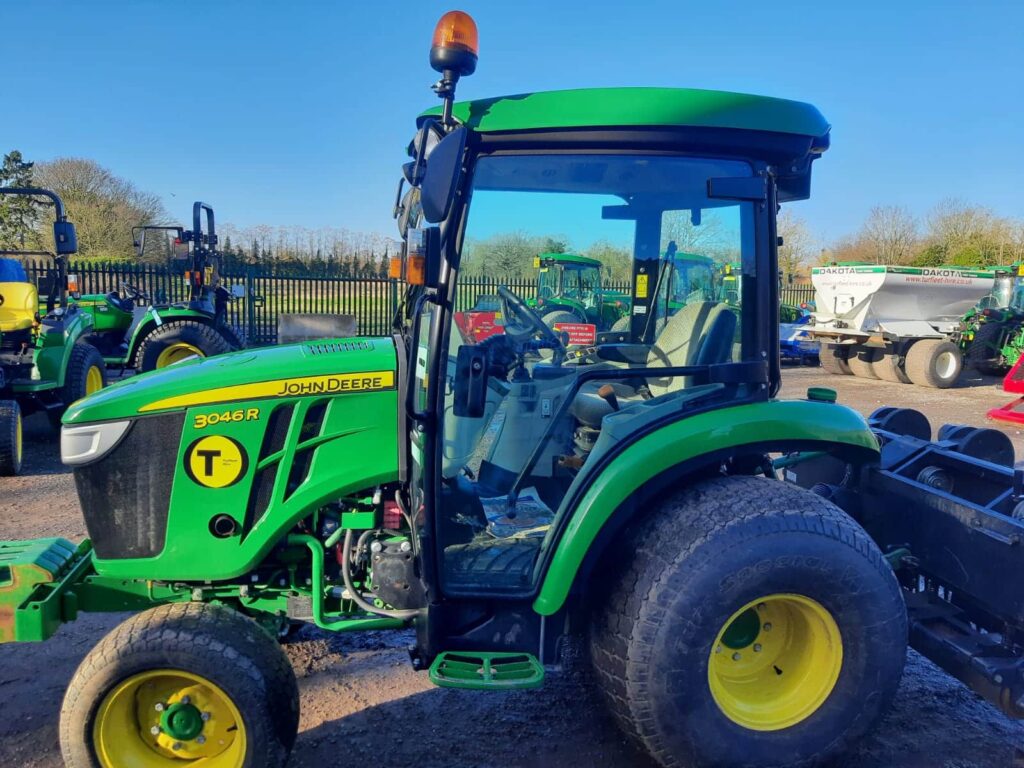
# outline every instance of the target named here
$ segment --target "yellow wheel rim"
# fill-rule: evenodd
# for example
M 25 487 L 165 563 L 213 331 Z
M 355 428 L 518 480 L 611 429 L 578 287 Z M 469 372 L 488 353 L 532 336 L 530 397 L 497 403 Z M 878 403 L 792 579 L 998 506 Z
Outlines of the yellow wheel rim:
M 156 368 L 162 368 L 187 359 L 194 356 L 205 357 L 204 353 L 200 349 L 193 345 L 181 342 L 170 345 L 162 351 L 160 353 L 157 359 Z
M 15 460 L 17 465 L 21 464 L 23 457 L 23 430 L 21 414 L 19 410 L 16 415 L 15 428 Z
M 819 603 L 809 598 L 793 594 L 776 594 L 753 601 L 734 613 L 719 632 L 711 651 L 708 672 L 710 689 L 717 706 L 733 722 L 755 731 L 774 731 L 790 727 L 806 719 L 819 709 L 831 693 L 838 679 L 842 664 L 842 642 L 838 626 L 830 613 Z
M 85 394 L 88 395 L 100 390 L 103 386 L 103 376 L 102 372 L 98 366 L 91 366 L 87 371 L 85 383 Z
M 97 712 L 93 728 L 94 748 L 102 768 L 184 768 L 193 762 L 206 768 L 242 768 L 246 752 L 246 731 L 238 709 L 222 689 L 201 676 L 178 670 L 153 670 L 128 677 L 107 694 Z

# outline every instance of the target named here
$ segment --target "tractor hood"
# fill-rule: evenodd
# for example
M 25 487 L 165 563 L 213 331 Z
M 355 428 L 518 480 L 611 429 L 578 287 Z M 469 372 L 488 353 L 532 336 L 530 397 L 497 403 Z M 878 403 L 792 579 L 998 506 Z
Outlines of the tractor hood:
M 393 340 L 385 337 L 327 340 L 299 343 L 256 350 L 244 350 L 211 358 L 186 361 L 161 370 L 132 377 L 76 402 L 67 411 L 63 419 L 64 424 L 71 425 L 138 417 L 216 404 L 312 395 L 393 389 L 396 385 L 396 354 Z

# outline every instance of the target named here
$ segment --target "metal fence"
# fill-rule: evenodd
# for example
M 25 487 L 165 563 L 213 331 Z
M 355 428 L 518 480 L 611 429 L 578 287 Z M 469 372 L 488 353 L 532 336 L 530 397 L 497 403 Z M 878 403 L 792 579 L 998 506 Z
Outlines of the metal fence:
M 385 278 L 341 277 L 326 275 L 294 276 L 277 275 L 261 266 L 225 269 L 219 274 L 226 285 L 243 285 L 245 298 L 229 305 L 228 318 L 235 331 L 251 346 L 276 344 L 278 316 L 287 313 L 347 314 L 355 317 L 359 335 L 388 335 L 403 289 L 401 285 Z M 124 282 L 144 292 L 158 302 L 177 302 L 185 299 L 188 288 L 183 276 L 184 269 L 172 271 L 165 266 L 124 262 L 70 262 L 69 273 L 76 275 L 80 292 L 86 295 L 119 291 Z M 499 285 L 505 285 L 525 299 L 536 298 L 537 283 L 535 279 L 505 280 L 484 277 L 460 279 L 457 289 L 456 312 L 472 308 L 481 296 L 495 295 Z M 813 300 L 813 288 L 808 285 L 783 285 L 782 301 L 796 305 Z M 45 296 L 48 265 L 45 261 L 25 260 L 30 279 L 40 287 L 40 295 Z M 604 285 L 606 290 L 630 293 L 629 282 Z

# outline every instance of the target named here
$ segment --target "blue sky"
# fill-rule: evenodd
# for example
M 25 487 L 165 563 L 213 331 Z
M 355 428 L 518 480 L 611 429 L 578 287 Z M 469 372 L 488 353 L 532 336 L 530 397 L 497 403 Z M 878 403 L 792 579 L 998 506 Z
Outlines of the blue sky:
M 435 103 L 427 55 L 433 24 L 442 12 L 456 6 L 473 13 L 480 27 L 481 57 L 477 72 L 459 87 L 463 98 L 557 88 L 623 85 L 689 86 L 763 93 L 811 101 L 833 124 L 833 147 L 816 166 L 813 199 L 797 209 L 819 235 L 830 239 L 854 230 L 874 203 L 902 204 L 921 215 L 942 196 L 957 196 L 992 207 L 1004 215 L 1024 215 L 1024 2 L 717 3 L 554 1 L 436 3 L 424 0 L 381 3 L 233 0 L 89 0 L 0 0 L 6 71 L 0 150 L 21 149 L 30 160 L 72 155 L 91 158 L 163 197 L 173 218 L 186 218 L 194 198 L 214 203 L 220 219 L 240 226 L 259 224 L 345 227 L 394 235 L 390 212 L 403 151 L 418 111 Z

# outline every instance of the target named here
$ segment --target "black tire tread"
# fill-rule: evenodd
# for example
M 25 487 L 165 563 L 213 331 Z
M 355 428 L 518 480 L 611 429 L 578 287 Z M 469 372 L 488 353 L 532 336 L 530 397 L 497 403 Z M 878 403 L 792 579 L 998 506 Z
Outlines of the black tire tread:
M 207 357 L 232 351 L 235 347 L 215 325 L 197 320 L 171 320 L 158 327 L 151 330 L 139 343 L 134 366 L 141 372 L 147 372 L 156 368 L 156 359 L 165 346 L 180 340 L 190 343 L 202 350 Z
M 0 400 L 0 476 L 15 476 L 21 471 L 21 461 L 17 449 L 17 434 L 18 422 L 22 416 L 20 407 L 16 400 Z
M 103 386 L 108 385 L 106 368 L 102 355 L 97 348 L 84 341 L 78 341 L 73 346 L 69 356 L 64 385 L 61 391 L 61 401 L 64 409 L 75 401 L 85 396 L 86 378 L 89 369 L 95 366 L 99 368 L 103 379 Z
M 287 657 L 275 641 L 252 620 L 226 607 L 202 603 L 182 603 L 157 607 L 131 617 L 113 630 L 85 657 L 68 687 L 61 710 L 60 741 L 65 761 L 69 768 L 94 768 L 98 765 L 88 744 L 92 725 L 90 716 L 112 682 L 103 680 L 111 671 L 131 662 L 134 657 L 147 656 L 155 659 L 177 653 L 196 656 L 246 681 L 251 693 L 262 698 L 255 706 L 264 709 L 254 727 L 274 737 L 267 739 L 264 754 L 253 755 L 252 768 L 284 766 L 297 734 L 299 715 L 299 698 L 295 676 Z M 156 661 L 147 668 L 157 668 L 161 662 Z M 246 702 L 236 702 L 244 712 Z
M 641 706 L 650 669 L 638 656 L 651 647 L 650 639 L 636 631 L 664 614 L 675 589 L 666 582 L 678 565 L 694 552 L 730 527 L 757 520 L 761 533 L 808 533 L 828 537 L 853 549 L 869 561 L 884 577 L 896 582 L 894 574 L 877 546 L 862 527 L 834 504 L 803 489 L 780 482 L 749 477 L 727 477 L 694 484 L 670 498 L 637 529 L 625 551 L 634 553 L 620 571 L 591 628 L 590 651 L 598 683 L 610 710 L 620 727 L 664 767 L 689 765 L 668 751 L 651 726 L 654 717 Z M 765 509 L 766 483 L 773 483 L 771 497 L 773 508 Z M 792 764 L 791 768 L 808 768 L 816 763 L 814 759 Z

